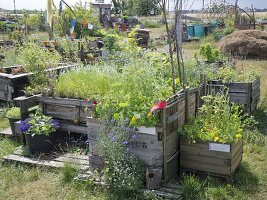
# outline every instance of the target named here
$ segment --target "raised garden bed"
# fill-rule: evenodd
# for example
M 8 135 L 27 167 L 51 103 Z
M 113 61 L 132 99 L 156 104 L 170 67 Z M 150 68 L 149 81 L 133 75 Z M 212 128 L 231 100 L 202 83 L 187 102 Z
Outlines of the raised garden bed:
M 0 73 L 0 100 L 11 102 L 14 98 L 24 95 L 23 91 L 24 87 L 28 85 L 29 81 L 28 77 L 32 74 L 30 73 L 23 73 L 15 75 L 12 74 L 12 69 L 16 68 L 21 66 L 10 66 L 12 67 L 8 67 L 4 68 L 5 72 L 6 73 Z M 57 74 L 65 70 L 75 67 L 77 65 L 69 64 L 59 64 L 59 66 L 55 68 L 51 69 L 53 70 L 57 70 Z
M 189 171 L 204 172 L 213 175 L 227 178 L 231 181 L 234 173 L 240 164 L 242 159 L 243 151 L 243 142 L 239 141 L 238 143 L 228 144 L 224 144 L 213 142 L 208 142 L 196 141 L 196 143 L 191 143 L 189 144 L 185 138 L 181 136 L 181 141 L 180 145 L 181 151 L 181 158 L 180 162 L 182 171 Z
M 204 95 L 204 86 L 190 90 L 182 91 L 167 100 L 167 106 L 159 112 L 160 118 L 160 122 L 158 127 L 149 127 L 151 128 L 140 127 L 136 138 L 133 142 L 129 144 L 129 149 L 141 159 L 145 162 L 149 169 L 163 169 L 163 179 L 168 180 L 178 176 L 180 151 L 179 144 L 179 136 L 177 133 L 177 129 L 185 124 L 188 118 L 195 115 L 200 105 L 200 96 Z M 21 113 L 26 114 L 31 106 L 41 105 L 44 113 L 62 121 L 62 129 L 69 132 L 74 132 L 82 134 L 88 134 L 90 155 L 89 156 L 89 160 L 91 168 L 99 168 L 103 167 L 103 163 L 98 154 L 96 146 L 97 132 L 102 125 L 98 120 L 90 117 L 95 106 L 94 102 L 87 101 L 83 100 L 62 98 L 57 98 L 38 96 L 30 98 L 21 97 L 16 99 L 22 110 Z M 23 116 L 22 119 L 26 117 L 27 116 Z
M 208 85 L 208 89 L 210 93 L 214 90 L 218 92 L 219 91 L 223 90 L 225 87 L 228 88 L 228 92 L 230 100 L 230 102 L 232 102 L 240 105 L 244 105 L 245 111 L 250 113 L 256 110 L 258 104 L 260 99 L 260 79 L 257 79 L 249 83 L 223 83 L 220 81 L 210 81 Z

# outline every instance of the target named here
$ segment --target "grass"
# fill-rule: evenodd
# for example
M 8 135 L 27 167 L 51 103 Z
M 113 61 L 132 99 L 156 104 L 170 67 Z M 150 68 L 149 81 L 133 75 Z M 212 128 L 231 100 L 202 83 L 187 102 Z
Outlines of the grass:
M 261 102 L 260 109 L 255 112 L 255 117 L 260 123 L 257 131 L 248 131 L 247 133 L 250 137 L 249 142 L 245 142 L 243 160 L 239 169 L 235 175 L 233 184 L 228 184 L 216 178 L 208 177 L 195 183 L 191 178 L 188 182 L 188 188 L 193 186 L 195 191 L 204 184 L 204 199 L 215 200 L 251 200 L 249 199 L 262 200 L 267 199 L 267 145 L 262 141 L 267 141 L 267 76 L 267 61 L 249 60 L 237 60 L 237 70 L 242 70 L 246 68 L 253 68 L 258 69 L 262 72 L 261 87 Z M 123 197 L 119 194 L 105 188 L 95 187 L 89 182 L 64 181 L 64 173 L 67 177 L 72 174 L 72 169 L 66 169 L 62 172 L 25 166 L 0 163 L 0 200 L 12 199 L 47 199 L 51 200 L 62 199 L 90 199 L 94 200 L 123 199 L 157 199 L 152 195 L 145 195 L 136 194 L 131 197 Z M 0 159 L 5 155 L 10 154 L 20 144 L 5 138 L 0 138 Z M 197 43 L 192 43 L 184 44 L 184 51 L 189 51 L 188 56 L 191 56 L 190 51 L 194 51 L 196 47 L 203 43 L 203 40 Z M 8 125 L 8 121 L 1 116 L 0 119 L 0 129 L 5 129 Z M 160 35 L 164 27 L 159 31 L 155 33 Z M 210 39 L 207 37 L 204 42 Z

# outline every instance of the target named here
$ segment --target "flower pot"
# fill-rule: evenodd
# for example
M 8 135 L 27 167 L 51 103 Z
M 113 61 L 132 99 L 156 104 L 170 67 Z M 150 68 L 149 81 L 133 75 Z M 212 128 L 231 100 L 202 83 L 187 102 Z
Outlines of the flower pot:
M 26 140 L 26 144 L 28 149 L 31 153 L 49 153 L 53 151 L 55 149 L 54 140 L 56 134 L 54 133 L 50 134 L 49 136 L 43 135 L 36 135 L 32 136 L 31 134 L 26 133 L 25 136 Z
M 11 127 L 12 135 L 13 135 L 17 134 L 15 132 L 15 122 L 19 121 L 19 119 L 9 118 L 8 117 L 10 126 Z

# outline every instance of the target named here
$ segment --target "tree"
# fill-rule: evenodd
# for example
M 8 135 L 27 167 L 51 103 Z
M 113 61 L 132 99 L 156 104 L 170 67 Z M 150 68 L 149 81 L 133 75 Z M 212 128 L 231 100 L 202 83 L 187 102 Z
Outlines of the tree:
M 40 16 L 41 15 L 35 14 L 31 15 L 30 14 L 28 18 L 27 19 L 27 23 L 30 27 L 32 30 L 36 30 L 39 29 L 41 21 Z
M 137 15 L 145 16 L 149 16 L 152 10 L 153 11 L 156 13 L 159 10 L 157 1 L 155 0 L 136 0 L 134 3 L 134 5 L 135 11 Z

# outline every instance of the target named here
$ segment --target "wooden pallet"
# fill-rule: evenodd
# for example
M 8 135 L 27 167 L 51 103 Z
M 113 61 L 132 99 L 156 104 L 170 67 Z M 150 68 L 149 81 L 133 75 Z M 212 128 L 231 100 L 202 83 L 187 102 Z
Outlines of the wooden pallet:
M 156 195 L 156 196 L 164 198 L 169 199 L 179 200 L 182 199 L 182 188 L 178 183 L 174 183 L 170 182 L 162 185 L 162 187 L 156 190 L 152 190 L 144 189 L 143 192 L 146 193 L 151 193 Z
M 9 137 L 13 136 L 12 132 L 10 127 L 6 129 L 0 131 L 0 135 L 7 136 L 11 136 Z
M 65 163 L 69 163 L 72 164 L 80 170 L 80 174 L 77 177 L 77 179 L 81 179 L 81 177 L 88 179 L 86 180 L 90 180 L 96 185 L 106 185 L 100 179 L 96 179 L 93 172 L 90 170 L 89 165 L 89 159 L 87 155 L 82 155 L 71 153 L 60 154 L 46 155 L 39 155 L 39 157 L 29 157 L 28 155 L 24 155 L 23 151 L 23 147 L 21 146 L 16 149 L 11 155 L 4 156 L 3 159 L 5 162 L 10 163 L 23 164 L 31 166 L 48 168 L 57 169 L 64 167 Z

